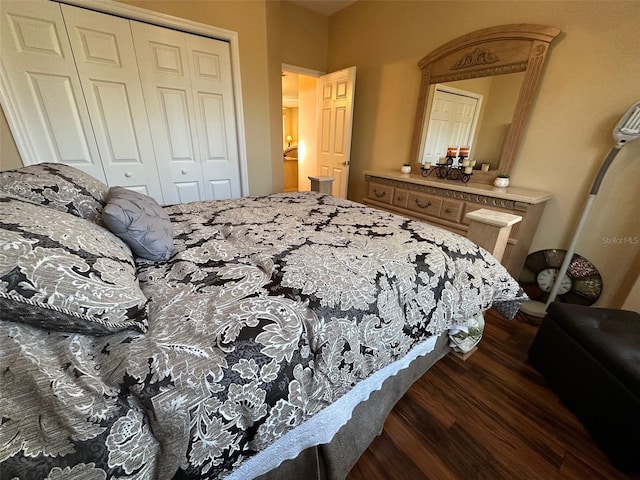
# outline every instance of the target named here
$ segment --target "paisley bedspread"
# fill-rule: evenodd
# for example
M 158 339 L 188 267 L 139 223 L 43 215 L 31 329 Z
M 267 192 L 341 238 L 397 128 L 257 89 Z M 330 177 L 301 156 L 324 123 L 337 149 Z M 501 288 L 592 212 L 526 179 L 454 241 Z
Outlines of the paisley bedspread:
M 4 479 L 120 479 L 223 478 L 239 466 L 349 392 L 355 385 L 399 359 L 419 345 L 493 306 L 511 317 L 526 297 L 517 283 L 493 257 L 463 237 L 425 224 L 323 194 L 293 193 L 215 202 L 200 202 L 166 207 L 173 225 L 176 251 L 166 263 L 137 262 L 138 285 L 149 300 L 148 330 L 144 334 L 130 329 L 107 334 L 69 333 L 11 321 L 0 321 L 0 476 Z

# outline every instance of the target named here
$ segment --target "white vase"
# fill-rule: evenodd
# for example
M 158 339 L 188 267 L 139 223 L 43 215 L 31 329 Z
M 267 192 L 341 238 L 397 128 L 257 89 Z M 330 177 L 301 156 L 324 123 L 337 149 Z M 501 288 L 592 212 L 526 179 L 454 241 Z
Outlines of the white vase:
M 508 187 L 509 183 L 509 178 L 500 177 L 496 177 L 493 182 L 494 186 L 504 188 L 504 187 Z
M 411 173 L 411 166 L 407 165 L 403 165 L 401 168 L 401 172 L 406 174 Z

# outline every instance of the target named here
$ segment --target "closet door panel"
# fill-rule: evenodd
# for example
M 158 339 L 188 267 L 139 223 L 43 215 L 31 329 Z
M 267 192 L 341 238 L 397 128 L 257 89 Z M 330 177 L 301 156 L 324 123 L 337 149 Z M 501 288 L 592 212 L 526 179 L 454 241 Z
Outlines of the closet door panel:
M 22 123 L 26 126 L 28 137 L 27 153 L 22 153 L 25 163 L 60 162 L 76 166 L 105 183 L 106 179 L 102 168 L 101 161 L 67 35 L 59 4 L 52 2 L 23 2 L 3 0 L 0 4 L 2 23 L 0 30 L 0 55 L 1 67 L 7 78 L 12 95 L 12 100 L 16 103 Z
M 205 138 L 205 158 L 209 161 L 217 161 L 228 162 L 228 152 L 225 131 L 225 120 L 224 99 L 221 95 L 198 92 L 198 101 L 202 118 L 203 131 Z
M 184 33 L 133 21 L 131 26 L 146 105 L 150 121 L 150 128 L 157 154 L 156 159 L 162 175 L 160 179 L 165 199 L 168 203 L 177 203 L 207 199 L 199 155 L 189 68 L 187 61 L 186 38 Z
M 42 121 L 47 133 L 35 139 L 47 143 L 56 161 L 81 166 L 93 165 L 89 144 L 95 145 L 92 138 L 85 134 L 71 77 L 31 72 L 27 72 L 28 84 L 31 95 L 30 99 L 35 108 L 34 112 Z M 51 161 L 51 159 L 40 157 L 41 161 Z M 97 166 L 101 173 L 101 168 Z
M 67 5 L 61 5 L 73 53 L 87 103 L 103 165 L 109 185 L 119 185 L 145 192 L 161 203 L 165 203 L 161 189 L 155 156 L 130 28 L 128 20 Z
M 193 94 L 195 101 L 199 149 L 202 160 L 202 168 L 205 181 L 209 186 L 207 195 L 212 199 L 232 198 L 241 196 L 238 148 L 234 106 L 229 44 L 222 41 L 186 34 Z M 224 188 L 219 187 L 226 184 Z
M 213 199 L 225 199 L 234 198 L 233 192 L 233 186 L 231 181 L 227 179 L 221 180 L 212 180 L 208 181 L 208 196 Z
M 202 200 L 204 198 L 202 182 L 200 181 L 174 181 L 172 186 L 177 198 L 177 203 L 184 203 Z

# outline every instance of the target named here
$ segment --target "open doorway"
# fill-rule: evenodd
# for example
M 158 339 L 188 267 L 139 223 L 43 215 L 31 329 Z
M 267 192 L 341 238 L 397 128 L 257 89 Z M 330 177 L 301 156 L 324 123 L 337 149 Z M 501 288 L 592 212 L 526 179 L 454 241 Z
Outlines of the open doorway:
M 323 177 L 323 180 L 331 180 L 331 195 L 346 199 L 347 194 L 350 159 L 356 67 L 349 67 L 328 74 L 283 64 L 282 72 L 283 100 L 283 164 L 285 191 L 308 191 L 312 188 L 308 176 Z
M 317 134 L 316 121 L 316 95 L 317 79 L 323 73 L 289 65 L 283 65 L 282 74 L 282 100 L 283 144 L 284 162 L 283 166 L 284 174 L 284 191 L 308 191 L 312 188 L 308 177 L 317 175 L 316 140 Z

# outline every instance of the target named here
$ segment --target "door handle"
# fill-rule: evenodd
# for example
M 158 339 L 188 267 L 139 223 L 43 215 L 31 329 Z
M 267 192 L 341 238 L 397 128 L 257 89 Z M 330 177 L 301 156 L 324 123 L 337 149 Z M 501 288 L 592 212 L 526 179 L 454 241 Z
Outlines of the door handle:
M 345 161 L 340 162 L 340 164 L 346 166 L 350 165 L 350 162 L 345 160 Z

